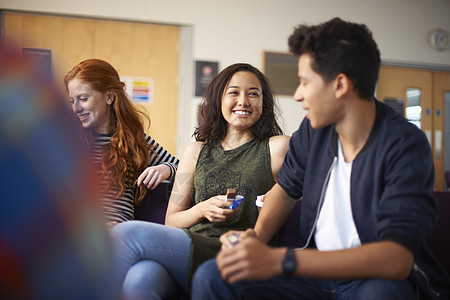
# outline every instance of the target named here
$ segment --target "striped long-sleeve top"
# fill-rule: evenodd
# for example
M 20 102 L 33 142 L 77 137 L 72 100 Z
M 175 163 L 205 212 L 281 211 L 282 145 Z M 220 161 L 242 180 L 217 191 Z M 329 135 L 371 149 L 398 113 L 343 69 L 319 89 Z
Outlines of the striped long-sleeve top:
M 105 189 L 108 182 L 107 176 L 101 176 L 100 188 L 101 194 L 100 205 L 106 222 L 110 222 L 115 221 L 119 223 L 125 221 L 134 219 L 135 199 L 135 188 L 127 184 L 126 188 L 121 196 L 117 197 L 118 187 L 113 185 L 106 192 Z M 152 151 L 149 166 L 155 166 L 160 164 L 164 164 L 170 167 L 172 176 L 168 180 L 173 179 L 178 166 L 179 160 L 167 151 L 152 138 L 145 133 L 145 138 L 147 142 L 157 154 L 156 156 Z M 95 164 L 99 164 L 102 157 L 104 147 L 110 143 L 112 135 L 108 134 L 98 134 L 91 146 L 91 153 L 92 159 Z

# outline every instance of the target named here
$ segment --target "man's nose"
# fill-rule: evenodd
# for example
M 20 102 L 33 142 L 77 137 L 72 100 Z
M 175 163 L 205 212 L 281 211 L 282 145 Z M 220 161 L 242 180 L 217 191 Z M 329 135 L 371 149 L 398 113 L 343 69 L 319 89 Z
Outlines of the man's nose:
M 301 85 L 298 85 L 297 89 L 295 91 L 294 96 L 294 100 L 299 102 L 303 101 L 303 95 L 301 87 Z

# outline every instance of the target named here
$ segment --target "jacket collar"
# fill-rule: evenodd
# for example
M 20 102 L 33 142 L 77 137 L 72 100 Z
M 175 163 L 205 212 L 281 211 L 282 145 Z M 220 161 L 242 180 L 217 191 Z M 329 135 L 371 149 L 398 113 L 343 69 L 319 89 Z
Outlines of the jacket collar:
M 366 151 L 374 141 L 376 138 L 377 134 L 381 127 L 382 121 L 385 117 L 386 113 L 386 109 L 385 104 L 381 103 L 375 97 L 374 99 L 376 107 L 376 114 L 374 122 L 369 137 L 360 153 L 358 153 L 357 157 Z M 334 124 L 332 128 L 332 133 L 330 137 L 331 146 L 333 154 L 337 157 L 338 149 L 338 135 L 335 129 Z

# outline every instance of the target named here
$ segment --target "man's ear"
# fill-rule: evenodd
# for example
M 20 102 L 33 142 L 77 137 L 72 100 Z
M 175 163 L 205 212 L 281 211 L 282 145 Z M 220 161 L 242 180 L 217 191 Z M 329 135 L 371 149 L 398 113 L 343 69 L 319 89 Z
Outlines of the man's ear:
M 345 74 L 341 73 L 339 74 L 338 74 L 334 80 L 335 93 L 336 97 L 336 98 L 340 98 L 346 94 L 347 94 L 352 84 L 348 77 Z

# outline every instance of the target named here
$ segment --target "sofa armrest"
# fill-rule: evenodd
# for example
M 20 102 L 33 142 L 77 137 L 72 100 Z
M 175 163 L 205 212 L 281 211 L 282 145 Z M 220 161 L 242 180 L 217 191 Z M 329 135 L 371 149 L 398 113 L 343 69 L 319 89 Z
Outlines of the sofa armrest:
M 450 275 L 450 207 L 450 191 L 434 191 L 433 194 L 437 198 L 439 206 L 439 218 L 426 242 L 429 247 L 442 264 Z
M 139 220 L 148 221 L 161 224 L 165 224 L 165 217 L 169 199 L 170 195 L 173 185 L 173 181 L 168 181 L 164 180 L 153 190 L 148 190 L 146 196 L 142 200 L 141 204 L 135 207 L 135 220 Z
M 300 243 L 300 221 L 301 205 L 301 201 L 298 201 L 295 205 L 293 209 L 283 225 L 278 232 L 279 236 L 279 242 L 280 246 L 284 246 L 298 248 L 302 246 Z

